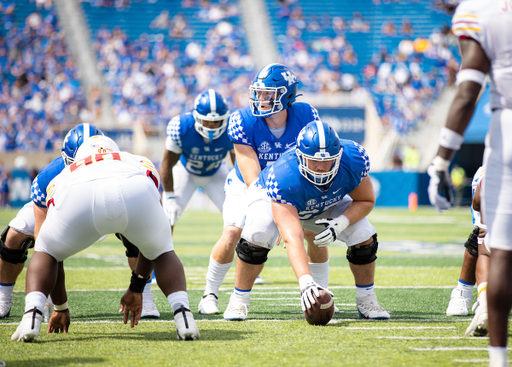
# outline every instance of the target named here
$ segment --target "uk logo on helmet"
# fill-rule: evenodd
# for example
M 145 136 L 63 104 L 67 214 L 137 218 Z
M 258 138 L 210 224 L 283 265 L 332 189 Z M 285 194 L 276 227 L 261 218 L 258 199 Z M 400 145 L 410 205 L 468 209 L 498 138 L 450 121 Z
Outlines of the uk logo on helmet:
M 287 81 L 289 86 L 296 82 L 296 76 L 290 71 L 285 71 L 287 72 L 282 72 L 281 74 L 286 81 Z

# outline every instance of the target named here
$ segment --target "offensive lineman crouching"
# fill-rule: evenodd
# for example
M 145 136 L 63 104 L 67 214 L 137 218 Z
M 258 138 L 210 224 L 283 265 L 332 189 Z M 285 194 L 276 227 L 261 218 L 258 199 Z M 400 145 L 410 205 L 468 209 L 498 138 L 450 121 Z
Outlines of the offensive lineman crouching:
M 347 258 L 355 278 L 358 291 L 356 302 L 360 318 L 389 319 L 389 313 L 380 306 L 373 290 L 376 254 L 378 245 L 375 229 L 366 218 L 373 208 L 375 197 L 369 175 L 369 160 L 363 147 L 353 141 L 340 139 L 334 130 L 325 123 L 317 120 L 306 125 L 297 136 L 297 148 L 288 151 L 272 165 L 261 172 L 258 179 L 248 189 L 249 202 L 242 237 L 236 248 L 238 258 L 235 277 L 235 289 L 224 315 L 225 320 L 241 321 L 246 318 L 249 307 L 250 293 L 254 280 L 261 270 L 280 233 L 284 241 L 291 264 L 300 285 L 303 312 L 316 302 L 312 294 L 319 296 L 319 289 L 323 288 L 313 279 L 304 245 L 304 228 L 316 233 L 313 246 L 324 247 L 338 239 L 346 243 L 348 247 Z
M 129 288 L 121 299 L 120 312 L 124 311 L 124 320 L 126 324 L 131 312 L 131 327 L 137 326 L 142 310 L 142 293 L 153 268 L 159 285 L 173 310 L 178 339 L 193 340 L 200 337 L 198 328 L 190 311 L 184 271 L 180 260 L 174 252 L 170 227 L 160 202 L 158 190 L 160 179 L 155 167 L 147 158 L 120 151 L 115 142 L 105 136 L 95 136 L 84 142 L 77 152 L 75 163 L 67 167 L 49 184 L 47 200 L 48 214 L 37 237 L 33 255 L 27 271 L 25 313 L 20 324 L 11 339 L 17 341 L 35 341 L 38 337 L 42 321 L 42 312 L 47 294 L 65 294 L 64 282 L 57 282 L 58 263 L 91 245 L 100 237 L 110 233 L 120 233 L 131 242 L 137 243 L 140 252 Z M 64 329 L 69 323 L 69 312 L 66 304 L 56 301 L 61 306 L 56 315 L 51 317 L 49 329 Z M 58 292 L 51 292 L 55 285 Z

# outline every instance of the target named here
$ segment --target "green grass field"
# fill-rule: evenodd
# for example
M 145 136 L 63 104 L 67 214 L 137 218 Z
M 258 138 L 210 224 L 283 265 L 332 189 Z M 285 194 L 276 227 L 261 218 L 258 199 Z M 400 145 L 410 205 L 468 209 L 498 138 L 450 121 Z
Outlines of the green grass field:
M 262 275 L 267 283 L 253 288 L 248 322 L 225 322 L 221 315 L 205 316 L 197 314 L 197 306 L 203 290 L 210 251 L 222 231 L 222 217 L 217 213 L 185 212 L 175 229 L 174 246 L 185 267 L 191 307 L 201 332 L 201 340 L 193 342 L 177 342 L 170 306 L 156 285 L 152 287 L 160 314 L 160 320 L 142 321 L 133 329 L 122 323 L 122 316 L 118 312 L 120 298 L 129 284 L 130 273 L 121 243 L 113 235 L 65 261 L 67 287 L 72 321 L 69 334 L 46 335 L 46 323 L 36 343 L 20 343 L 9 340 L 23 314 L 25 270 L 16 283 L 15 302 L 10 317 L 0 320 L 0 360 L 6 361 L 6 366 L 73 366 L 86 365 L 109 366 L 152 366 L 160 365 L 183 366 L 353 366 L 433 366 L 488 365 L 488 338 L 468 338 L 463 335 L 472 317 L 447 317 L 445 313 L 451 290 L 457 283 L 464 249 L 463 244 L 472 228 L 469 208 L 455 209 L 440 216 L 429 206 L 412 213 L 403 209 L 375 209 L 369 218 L 380 236 L 375 285 L 379 302 L 392 314 L 389 321 L 359 320 L 355 305 L 356 289 L 345 255 L 346 246 L 330 246 L 330 287 L 340 311 L 326 327 L 309 326 L 305 321 L 300 306 L 300 294 L 297 283 L 282 245 L 271 251 Z M 234 266 L 228 274 L 219 295 L 219 310 L 224 311 L 234 284 Z M 16 215 L 16 211 L 0 211 L 0 230 Z

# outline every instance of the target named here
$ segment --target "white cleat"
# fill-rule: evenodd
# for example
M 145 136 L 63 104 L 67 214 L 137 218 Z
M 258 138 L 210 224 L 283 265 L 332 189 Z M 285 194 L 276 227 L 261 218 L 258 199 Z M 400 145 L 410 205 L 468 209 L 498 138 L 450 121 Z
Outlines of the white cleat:
M 10 314 L 11 309 L 13 305 L 13 296 L 11 295 L 10 297 L 6 297 L 1 300 L 0 303 L 0 319 L 3 318 L 8 317 Z
M 334 306 L 334 313 L 340 313 L 340 312 L 339 308 L 335 305 Z
M 140 319 L 155 319 L 160 318 L 160 314 L 155 304 L 154 300 L 154 296 L 152 293 L 148 292 L 147 293 L 143 293 L 143 306 Z
M 174 312 L 174 317 L 175 325 L 177 332 L 177 336 L 178 340 L 198 340 L 200 337 L 200 333 L 196 323 L 192 314 L 188 309 L 183 306 Z
M 365 296 L 356 296 L 356 303 L 360 318 L 382 320 L 387 319 L 391 318 L 390 317 L 389 313 L 380 305 L 374 292 Z
M 265 284 L 265 283 L 264 279 L 259 276 L 258 276 L 254 282 L 254 284 Z
M 243 302 L 245 301 L 242 297 L 232 294 L 228 306 L 223 315 L 224 319 L 228 321 L 244 321 L 246 320 L 249 308 L 249 303 Z
M 20 341 L 29 342 L 36 341 L 39 335 L 40 330 L 42 322 L 43 313 L 36 308 L 33 308 L 25 313 L 17 329 L 13 335 L 12 334 L 11 340 L 16 341 Z
M 203 296 L 198 306 L 198 312 L 201 314 L 205 314 L 209 315 L 218 314 L 220 313 L 217 306 L 218 298 L 215 294 L 211 293 L 207 295 L 203 295 Z
M 451 291 L 451 298 L 448 306 L 446 312 L 446 316 L 467 316 L 471 307 L 471 304 L 473 295 L 472 291 L 466 290 L 461 290 L 456 288 Z
M 486 336 L 488 331 L 488 313 L 486 296 L 486 292 L 482 292 L 478 299 L 478 305 L 475 311 L 475 315 L 467 329 L 465 333 L 466 336 L 472 336 L 479 337 Z
M 54 304 L 53 303 L 50 297 L 49 296 L 46 302 L 43 310 L 43 316 L 44 322 L 49 322 L 50 316 L 53 311 Z

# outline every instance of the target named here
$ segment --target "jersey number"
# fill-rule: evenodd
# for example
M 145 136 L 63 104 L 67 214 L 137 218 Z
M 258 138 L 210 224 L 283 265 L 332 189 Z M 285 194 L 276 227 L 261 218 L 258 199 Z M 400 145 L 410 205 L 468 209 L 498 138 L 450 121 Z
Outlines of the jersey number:
M 202 170 L 204 166 L 204 162 L 202 161 L 192 161 L 188 160 L 186 165 L 186 169 L 190 172 L 197 174 L 199 174 L 213 170 L 219 167 L 222 162 L 222 160 L 214 162 L 207 166 L 205 170 L 201 171 Z
M 112 153 L 107 153 L 95 154 L 87 157 L 74 163 L 70 166 L 70 171 L 73 172 L 78 168 L 82 166 L 86 166 L 92 164 L 92 163 L 101 161 L 106 160 L 121 160 L 121 158 L 119 152 L 116 152 Z

